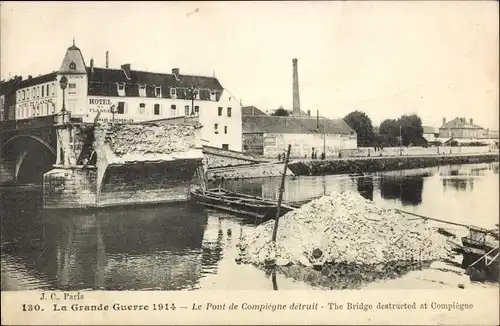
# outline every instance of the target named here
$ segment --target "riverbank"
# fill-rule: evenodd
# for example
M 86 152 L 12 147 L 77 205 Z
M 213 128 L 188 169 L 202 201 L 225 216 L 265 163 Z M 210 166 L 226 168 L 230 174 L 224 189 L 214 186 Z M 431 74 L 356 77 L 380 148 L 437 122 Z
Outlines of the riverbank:
M 422 156 L 376 157 L 351 158 L 339 159 L 315 160 L 305 160 L 293 161 L 289 164 L 289 168 L 292 173 L 297 176 L 302 175 L 319 175 L 342 174 L 352 174 L 378 172 L 405 169 L 426 168 L 441 165 L 471 164 L 497 162 L 500 159 L 497 151 L 496 153 L 479 154 L 465 154 Z

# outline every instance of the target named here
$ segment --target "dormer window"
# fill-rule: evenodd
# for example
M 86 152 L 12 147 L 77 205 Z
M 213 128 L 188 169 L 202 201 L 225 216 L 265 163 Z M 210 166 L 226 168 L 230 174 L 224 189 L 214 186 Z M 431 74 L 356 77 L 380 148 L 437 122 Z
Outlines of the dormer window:
M 161 99 L 162 95 L 162 87 L 160 86 L 156 86 L 155 89 L 155 95 L 156 97 L 160 97 Z
M 175 98 L 177 97 L 177 93 L 176 88 L 170 88 L 170 96 L 171 98 Z
M 146 85 L 139 85 L 139 96 L 142 97 L 146 97 Z
M 210 94 L 210 100 L 212 101 L 216 101 L 216 93 L 215 91 L 211 91 Z
M 118 95 L 121 96 L 125 96 L 125 84 L 122 83 L 118 83 L 117 86 Z
M 76 70 L 76 63 L 72 61 L 69 65 L 69 69 L 72 70 Z

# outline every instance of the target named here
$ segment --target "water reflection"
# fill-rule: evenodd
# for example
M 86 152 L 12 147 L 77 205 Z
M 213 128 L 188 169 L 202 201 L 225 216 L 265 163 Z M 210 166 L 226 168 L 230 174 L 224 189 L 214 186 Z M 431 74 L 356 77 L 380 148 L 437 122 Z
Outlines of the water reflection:
M 382 178 L 380 182 L 380 191 L 382 198 L 387 199 L 395 199 L 400 200 L 403 205 L 419 205 L 422 201 L 423 183 L 423 177 L 417 176 L 412 176 L 405 179 L 386 177 Z
M 357 186 L 357 191 L 365 198 L 369 200 L 373 200 L 373 189 L 374 191 L 373 178 L 371 177 L 358 177 L 360 178 L 356 178 Z
M 454 190 L 461 191 L 472 191 L 474 188 L 474 178 L 449 178 L 447 179 L 442 179 L 442 184 L 445 191 L 448 188 L 453 188 Z
M 2 238 L 2 260 L 18 261 L 35 273 L 41 282 L 48 282 L 52 288 L 61 289 L 143 289 L 156 288 L 170 290 L 196 288 L 203 269 L 215 270 L 214 266 L 222 259 L 221 248 L 222 236 L 219 231 L 215 241 L 210 240 L 210 232 L 205 232 L 208 237 L 204 238 L 207 216 L 198 206 L 180 205 L 121 210 L 65 212 L 61 211 L 43 211 L 34 218 L 14 221 L 9 218 L 3 219 Z M 11 216 L 17 216 L 22 209 L 11 204 Z M 6 237 L 11 241 L 3 241 Z
M 2 289 L 4 289 L 4 274 L 25 288 L 52 289 L 101 289 L 114 290 L 155 289 L 169 290 L 192 289 L 270 289 L 315 288 L 357 288 L 373 276 L 342 277 L 341 282 L 334 277 L 339 272 L 306 270 L 301 268 L 278 268 L 270 274 L 234 262 L 238 252 L 236 247 L 237 239 L 254 228 L 255 221 L 186 204 L 88 211 L 41 211 L 41 193 L 0 193 L 2 221 Z M 409 205 L 415 213 L 477 225 L 498 220 L 498 163 L 474 165 L 451 166 L 380 173 L 358 177 L 336 176 L 286 178 L 284 200 L 300 201 L 335 191 L 352 190 L 379 204 L 394 207 Z M 226 181 L 224 187 L 254 195 L 277 199 L 280 177 L 259 179 Z

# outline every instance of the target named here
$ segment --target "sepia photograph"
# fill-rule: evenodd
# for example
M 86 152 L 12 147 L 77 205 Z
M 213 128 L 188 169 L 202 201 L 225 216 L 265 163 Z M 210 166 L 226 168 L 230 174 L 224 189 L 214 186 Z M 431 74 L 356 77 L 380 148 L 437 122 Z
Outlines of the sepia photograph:
M 381 299 L 372 306 L 361 301 L 367 290 L 419 290 L 499 292 L 499 62 L 498 3 L 493 1 L 281 1 L 259 2 L 232 1 L 74 2 L 7 2 L 1 2 L 0 59 L 0 184 L 2 308 L 10 295 L 36 293 L 18 311 L 61 311 L 106 310 L 94 302 L 84 303 L 84 295 L 113 292 L 116 298 L 131 291 L 142 293 L 169 291 L 195 293 L 254 291 L 259 298 L 277 290 L 283 298 L 294 291 L 306 291 L 289 306 L 243 303 L 239 308 L 248 311 L 291 309 L 300 311 L 343 310 L 337 303 L 306 301 L 307 293 L 353 291 L 360 299 L 343 305 L 350 311 L 418 310 L 418 304 Z M 234 310 L 221 301 L 198 305 L 187 303 L 152 303 L 150 310 Z M 424 309 L 465 313 L 473 304 L 451 298 L 447 302 L 431 301 Z M 142 310 L 118 304 L 109 304 L 109 310 Z M 498 295 L 481 299 L 498 303 Z

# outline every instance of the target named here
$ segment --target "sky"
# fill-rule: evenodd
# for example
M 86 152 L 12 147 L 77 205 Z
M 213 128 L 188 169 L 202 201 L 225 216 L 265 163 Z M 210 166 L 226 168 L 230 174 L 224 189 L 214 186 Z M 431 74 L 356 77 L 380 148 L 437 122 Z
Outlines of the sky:
M 342 117 L 354 110 L 364 111 L 376 125 L 388 118 L 397 118 L 403 114 L 417 113 L 425 125 L 440 127 L 442 118 L 466 117 L 485 128 L 499 129 L 499 66 L 498 1 L 415 1 L 379 2 L 373 1 L 215 2 L 1 2 L 0 59 L 2 80 L 14 75 L 35 76 L 58 70 L 66 50 L 74 38 L 88 66 L 92 57 L 97 67 L 105 67 L 105 52 L 109 50 L 110 68 L 120 68 L 121 64 L 130 63 L 132 69 L 169 73 L 172 68 L 179 68 L 182 74 L 216 76 L 225 88 L 246 105 L 253 105 L 264 111 L 292 107 L 292 58 L 298 58 L 301 109 L 332 118 Z

